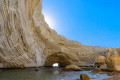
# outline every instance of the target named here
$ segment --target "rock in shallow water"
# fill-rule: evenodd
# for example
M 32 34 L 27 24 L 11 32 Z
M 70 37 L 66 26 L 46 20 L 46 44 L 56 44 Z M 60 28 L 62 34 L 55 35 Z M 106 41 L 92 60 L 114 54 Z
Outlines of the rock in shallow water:
M 71 71 L 81 71 L 83 70 L 79 67 L 75 65 L 69 65 L 65 67 L 64 70 Z
M 89 76 L 85 74 L 81 74 L 80 76 L 80 80 L 90 80 Z
M 94 72 L 92 73 L 97 73 L 102 74 L 102 70 L 100 69 L 96 69 L 92 71 Z

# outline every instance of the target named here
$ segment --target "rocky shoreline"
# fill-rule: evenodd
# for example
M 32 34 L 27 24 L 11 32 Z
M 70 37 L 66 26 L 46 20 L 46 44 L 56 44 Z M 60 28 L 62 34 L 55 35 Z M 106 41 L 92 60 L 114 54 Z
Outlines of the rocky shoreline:
M 119 76 L 115 76 L 120 74 L 120 59 L 119 54 L 114 50 L 115 51 L 110 51 L 113 50 L 109 48 L 109 49 L 106 50 L 105 53 L 107 55 L 103 56 L 99 56 L 96 60 L 94 64 L 94 67 L 90 69 L 89 67 L 87 68 L 83 67 L 85 68 L 80 67 L 76 65 L 69 65 L 64 68 L 64 70 L 73 71 L 81 71 L 87 69 L 85 70 L 89 69 L 87 70 L 92 70 L 92 72 L 90 73 L 97 74 L 95 73 L 103 74 L 107 74 L 109 76 L 114 76 L 114 77 L 109 79 L 113 80 L 111 79 L 119 80 Z M 85 76 L 82 76 L 82 74 L 81 73 L 82 78 L 80 76 L 81 80 L 91 80 L 89 79 L 87 78 L 89 77 L 85 77 L 88 75 L 84 74 L 83 75 Z
M 0 0 L 0 51 L 0 68 L 21 68 L 44 67 L 42 66 L 51 67 L 54 63 L 58 63 L 60 67 L 65 67 L 64 70 L 73 71 L 92 70 L 92 73 L 97 73 L 101 74 L 105 73 L 111 76 L 119 74 L 120 68 L 120 48 L 108 48 L 100 47 L 86 46 L 78 42 L 69 40 L 62 36 L 57 34 L 57 32 L 51 29 L 47 23 L 45 21 L 44 16 L 42 12 L 42 0 Z M 78 67 L 81 66 L 93 66 L 93 68 L 87 67 Z M 119 75 L 114 77 L 119 78 Z M 84 76 L 83 74 L 82 77 Z
M 112 78 L 102 79 L 105 80 L 120 80 L 120 75 L 115 75 L 117 76 L 113 76 Z

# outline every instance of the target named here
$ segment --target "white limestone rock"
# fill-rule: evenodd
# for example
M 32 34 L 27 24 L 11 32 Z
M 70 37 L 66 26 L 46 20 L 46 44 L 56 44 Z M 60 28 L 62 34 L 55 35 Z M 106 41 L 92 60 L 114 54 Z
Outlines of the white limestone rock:
M 80 66 L 92 66 L 96 58 L 97 57 L 101 55 L 102 55 L 105 50 L 105 48 L 95 47 L 85 46 L 77 42 L 68 40 L 64 37 L 57 34 L 54 30 L 50 29 L 47 23 L 45 22 L 44 17 L 42 13 L 42 0 L 0 0 L 0 68 L 17 68 L 30 67 L 34 67 L 47 66 L 47 63 L 51 63 L 49 61 L 49 57 L 50 59 L 52 54 L 53 56 L 52 55 L 53 60 L 52 63 L 56 63 L 56 61 L 55 60 L 63 66 L 65 66 L 68 64 L 74 64 Z M 67 63 L 63 63 L 64 61 L 69 62 Z M 51 66 L 52 66 L 52 64 L 48 65 Z

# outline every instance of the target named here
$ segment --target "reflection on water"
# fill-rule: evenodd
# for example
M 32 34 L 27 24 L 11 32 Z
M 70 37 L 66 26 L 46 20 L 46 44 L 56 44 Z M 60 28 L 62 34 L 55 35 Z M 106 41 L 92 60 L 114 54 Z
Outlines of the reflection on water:
M 88 75 L 89 77 L 90 75 L 91 80 L 101 80 L 105 78 L 108 78 L 107 74 L 95 74 L 89 73 L 92 71 L 64 71 L 59 68 L 38 68 L 38 71 L 35 71 L 35 68 L 30 68 L 26 69 L 0 69 L 0 80 L 79 80 L 81 72 L 82 73 L 84 73 Z

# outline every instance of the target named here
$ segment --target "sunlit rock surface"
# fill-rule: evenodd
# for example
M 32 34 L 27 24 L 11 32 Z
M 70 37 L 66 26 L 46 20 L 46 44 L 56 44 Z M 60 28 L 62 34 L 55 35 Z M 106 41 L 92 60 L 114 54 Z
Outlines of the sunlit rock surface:
M 83 70 L 79 67 L 75 65 L 69 65 L 65 67 L 64 70 L 71 71 L 81 71 Z
M 42 0 L 0 0 L 0 68 L 15 68 L 34 67 L 47 66 L 51 66 L 55 63 L 59 63 L 60 66 L 65 66 L 69 64 L 74 64 L 80 66 L 93 66 L 93 64 L 98 56 L 103 55 L 106 48 L 95 47 L 85 46 L 77 42 L 68 40 L 64 37 L 57 34 L 54 30 L 50 29 L 47 23 L 45 22 L 44 17 L 42 13 Z
M 106 57 L 106 62 L 108 69 L 116 71 L 120 71 L 120 57 L 116 55 L 114 55 Z
M 94 65 L 95 68 L 98 69 L 107 69 L 107 66 L 105 61 L 106 57 L 102 56 L 99 56 L 96 60 L 96 61 Z
M 115 55 L 120 56 L 120 48 L 108 48 L 105 50 L 106 56 L 110 56 Z

